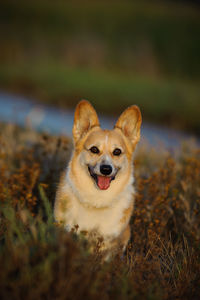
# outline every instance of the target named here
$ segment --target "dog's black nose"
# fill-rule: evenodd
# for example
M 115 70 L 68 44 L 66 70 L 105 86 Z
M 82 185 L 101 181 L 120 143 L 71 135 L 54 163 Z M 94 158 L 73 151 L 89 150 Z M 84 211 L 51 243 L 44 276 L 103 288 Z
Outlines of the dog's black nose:
M 110 175 L 112 172 L 112 167 L 109 165 L 101 165 L 100 168 L 100 172 L 104 175 Z

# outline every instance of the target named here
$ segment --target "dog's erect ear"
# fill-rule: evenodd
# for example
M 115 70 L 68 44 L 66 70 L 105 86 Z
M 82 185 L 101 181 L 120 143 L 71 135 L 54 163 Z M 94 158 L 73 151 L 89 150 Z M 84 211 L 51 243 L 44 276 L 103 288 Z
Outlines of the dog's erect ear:
M 78 104 L 75 111 L 74 121 L 73 130 L 73 135 L 75 143 L 79 141 L 88 131 L 94 127 L 99 126 L 100 126 L 97 114 L 95 110 L 91 104 L 88 101 L 84 100 L 83 100 L 78 103 Z
M 142 118 L 140 110 L 136 105 L 134 105 L 129 107 L 120 115 L 120 116 L 117 122 L 116 123 L 115 128 L 117 128 L 121 129 L 124 135 L 130 140 L 132 144 L 136 144 L 139 141 L 140 137 L 140 129 L 142 121 Z

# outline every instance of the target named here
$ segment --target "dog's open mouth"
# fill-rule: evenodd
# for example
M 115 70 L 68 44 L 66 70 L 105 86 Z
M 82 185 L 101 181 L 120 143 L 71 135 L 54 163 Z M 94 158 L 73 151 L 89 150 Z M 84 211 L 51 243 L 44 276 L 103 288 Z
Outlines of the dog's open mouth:
M 95 181 L 98 187 L 102 190 L 107 190 L 110 186 L 111 181 L 115 179 L 115 176 L 105 176 L 97 175 L 97 174 L 93 172 L 92 168 L 89 166 L 88 165 L 88 169 L 91 176 Z

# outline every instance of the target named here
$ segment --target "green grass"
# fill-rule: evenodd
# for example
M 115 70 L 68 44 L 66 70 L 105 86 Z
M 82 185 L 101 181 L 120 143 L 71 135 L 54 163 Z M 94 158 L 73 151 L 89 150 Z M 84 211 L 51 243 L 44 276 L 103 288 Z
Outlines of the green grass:
M 2 41 L 8 51 L 5 55 L 9 55 L 9 47 L 13 45 L 17 55 L 20 50 L 25 57 L 28 55 L 38 56 L 40 52 L 50 53 L 54 56 L 60 56 L 67 60 L 65 51 L 75 40 L 77 42 L 75 47 L 82 48 L 89 43 L 89 47 L 93 44 L 99 52 L 99 44 L 105 48 L 104 58 L 102 63 L 108 67 L 117 67 L 123 69 L 135 69 L 138 61 L 142 63 L 147 56 L 150 61 L 154 61 L 159 72 L 179 76 L 190 77 L 195 78 L 200 76 L 199 70 L 200 34 L 200 14 L 197 8 L 188 5 L 169 3 L 161 3 L 157 1 L 145 2 L 120 1 L 108 3 L 104 1 L 89 1 L 85 2 L 61 1 L 52 2 L 44 0 L 40 1 L 2 1 L 0 16 Z M 92 56 L 97 56 L 96 52 L 91 55 L 85 52 L 84 57 L 88 64 Z M 146 67 L 144 62 L 142 69 Z
M 200 87 L 196 84 L 185 81 L 178 81 L 174 79 L 151 79 L 143 76 L 131 75 L 127 76 L 114 74 L 110 72 L 87 69 L 68 68 L 60 64 L 54 64 L 50 62 L 34 63 L 29 64 L 2 65 L 0 71 L 0 76 L 1 88 L 5 87 L 22 92 L 28 95 L 30 94 L 41 100 L 51 104 L 66 107 L 73 105 L 82 98 L 88 99 L 100 110 L 109 113 L 115 113 L 121 111 L 128 105 L 135 104 L 140 105 L 145 120 L 153 120 L 164 124 L 178 126 L 187 130 L 193 130 L 197 132 L 200 128 L 199 115 L 200 103 L 199 99 L 200 91 Z
M 152 1 L 95 1 L 27 1 L 22 0 L 18 1 L 7 0 L 1 2 L 0 17 L 1 52 L 0 57 L 0 89 L 15 91 L 25 95 L 32 95 L 41 100 L 56 105 L 60 105 L 64 107 L 73 106 L 82 98 L 87 98 L 92 101 L 98 109 L 108 113 L 117 113 L 128 105 L 135 103 L 140 106 L 145 120 L 160 123 L 193 131 L 199 134 L 200 124 L 199 120 L 200 102 L 199 92 L 200 74 L 199 70 L 200 36 L 200 12 L 195 5 L 179 3 Z

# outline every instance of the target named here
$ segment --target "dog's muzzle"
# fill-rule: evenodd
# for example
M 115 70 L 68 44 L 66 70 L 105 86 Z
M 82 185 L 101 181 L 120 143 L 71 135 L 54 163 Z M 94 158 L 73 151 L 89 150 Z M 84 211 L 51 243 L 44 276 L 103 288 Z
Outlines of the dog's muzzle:
M 111 174 L 113 170 L 111 166 L 109 165 L 101 165 L 100 167 L 100 171 L 102 175 L 99 175 L 94 172 L 94 167 L 90 166 L 88 166 L 88 169 L 91 176 L 95 181 L 99 189 L 100 188 L 102 190 L 107 190 L 110 186 L 111 181 L 114 180 L 117 172 L 112 176 L 107 176 Z

